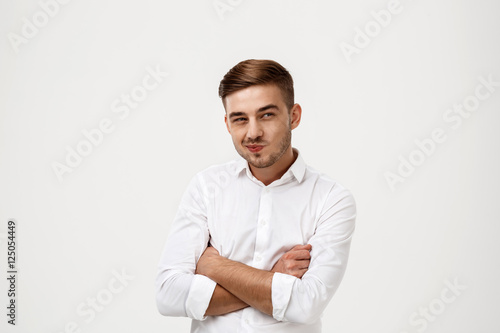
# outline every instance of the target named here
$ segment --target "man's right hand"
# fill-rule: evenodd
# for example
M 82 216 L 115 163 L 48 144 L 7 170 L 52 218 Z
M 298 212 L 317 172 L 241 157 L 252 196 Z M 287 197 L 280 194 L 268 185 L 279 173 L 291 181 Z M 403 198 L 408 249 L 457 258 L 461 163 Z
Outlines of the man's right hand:
M 310 262 L 311 257 L 310 252 L 313 247 L 309 244 L 304 245 L 297 245 L 283 255 L 275 264 L 270 272 L 277 272 L 294 276 L 298 278 L 302 277 L 308 269 Z

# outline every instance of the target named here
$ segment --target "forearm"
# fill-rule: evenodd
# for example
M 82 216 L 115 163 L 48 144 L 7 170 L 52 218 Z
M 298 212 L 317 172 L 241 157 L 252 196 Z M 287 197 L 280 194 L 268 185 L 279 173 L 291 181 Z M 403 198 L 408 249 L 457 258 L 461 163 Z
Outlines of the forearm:
M 205 272 L 207 276 L 243 302 L 256 309 L 271 316 L 273 312 L 272 301 L 272 279 L 274 273 L 257 269 L 238 262 L 233 261 L 222 257 L 218 257 L 216 268 Z
M 214 316 L 221 315 L 242 309 L 249 306 L 221 286 L 217 285 L 215 289 L 205 314 L 205 316 Z

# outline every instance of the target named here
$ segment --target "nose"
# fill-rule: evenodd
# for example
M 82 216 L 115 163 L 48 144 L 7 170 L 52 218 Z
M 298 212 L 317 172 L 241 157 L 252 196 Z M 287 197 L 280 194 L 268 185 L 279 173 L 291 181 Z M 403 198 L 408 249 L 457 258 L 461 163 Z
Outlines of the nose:
M 251 120 L 248 122 L 247 139 L 252 141 L 256 140 L 262 136 L 263 135 L 263 131 L 262 127 L 257 120 Z

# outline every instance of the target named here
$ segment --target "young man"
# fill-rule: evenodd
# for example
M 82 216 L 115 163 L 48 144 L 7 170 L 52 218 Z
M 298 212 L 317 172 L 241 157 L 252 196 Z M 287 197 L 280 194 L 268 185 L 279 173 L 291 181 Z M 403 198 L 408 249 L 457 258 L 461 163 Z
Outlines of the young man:
M 321 315 L 340 283 L 346 269 L 356 212 L 355 203 L 351 193 L 340 184 L 306 165 L 298 150 L 291 145 L 291 131 L 299 125 L 302 111 L 299 104 L 294 104 L 293 80 L 288 71 L 276 62 L 268 60 L 246 60 L 233 67 L 220 82 L 219 91 L 225 110 L 225 122 L 234 145 L 241 159 L 206 169 L 195 176 L 185 192 L 160 261 L 156 285 L 158 310 L 165 316 L 185 316 L 193 318 L 191 332 L 306 332 L 310 333 L 321 332 Z

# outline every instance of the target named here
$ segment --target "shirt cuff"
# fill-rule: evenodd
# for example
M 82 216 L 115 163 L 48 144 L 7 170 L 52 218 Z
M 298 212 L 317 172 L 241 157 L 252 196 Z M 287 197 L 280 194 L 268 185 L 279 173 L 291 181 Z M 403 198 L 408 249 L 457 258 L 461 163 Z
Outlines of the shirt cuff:
M 277 321 L 282 321 L 284 317 L 291 297 L 292 291 L 293 286 L 297 279 L 297 278 L 291 275 L 279 273 L 274 273 L 272 281 L 272 294 L 273 316 Z
M 189 318 L 202 321 L 206 319 L 205 314 L 211 299 L 216 286 L 215 282 L 207 277 L 202 275 L 197 274 L 193 277 L 186 302 L 186 313 Z

